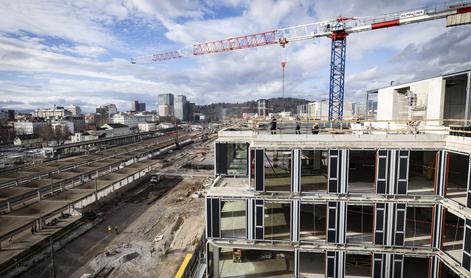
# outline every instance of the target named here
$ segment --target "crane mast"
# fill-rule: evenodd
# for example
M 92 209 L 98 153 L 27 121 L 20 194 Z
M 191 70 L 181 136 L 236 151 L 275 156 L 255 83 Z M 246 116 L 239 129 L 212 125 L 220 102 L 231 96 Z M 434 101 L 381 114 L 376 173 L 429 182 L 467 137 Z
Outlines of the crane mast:
M 461 1 L 451 4 L 444 4 L 439 7 L 423 8 L 371 17 L 340 17 L 336 19 L 272 30 L 264 32 L 201 43 L 195 43 L 191 46 L 177 50 L 140 57 L 132 58 L 130 63 L 134 64 L 144 61 L 162 61 L 175 59 L 193 55 L 197 56 L 269 45 L 279 45 L 284 48 L 289 42 L 293 42 L 326 37 L 332 39 L 331 50 L 329 100 L 329 109 L 328 116 L 329 120 L 343 120 L 344 87 L 346 54 L 346 44 L 347 36 L 351 34 L 373 30 L 452 17 L 458 17 L 458 23 L 450 24 L 452 26 L 471 23 L 470 16 L 460 18 L 459 15 L 471 14 L 471 1 Z

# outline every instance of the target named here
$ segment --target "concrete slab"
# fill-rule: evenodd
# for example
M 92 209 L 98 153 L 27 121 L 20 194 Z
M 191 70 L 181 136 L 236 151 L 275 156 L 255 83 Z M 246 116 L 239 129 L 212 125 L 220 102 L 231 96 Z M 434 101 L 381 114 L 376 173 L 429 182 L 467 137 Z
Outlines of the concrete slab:
M 25 183 L 21 184 L 22 187 L 37 188 L 41 188 L 46 186 L 50 186 L 51 184 L 51 180 L 49 179 L 42 179 L 40 180 L 34 180 L 27 183 Z M 60 180 L 57 180 L 53 179 L 52 182 L 54 183 Z
M 24 216 L 28 217 L 39 218 L 55 211 L 67 205 L 70 202 L 62 201 L 64 202 L 51 201 L 47 200 L 43 200 L 41 201 L 22 208 L 18 210 L 12 212 L 7 216 L 13 217 L 17 216 L 18 217 L 24 217 Z
M 56 201 L 69 202 L 67 203 L 73 202 L 77 200 L 79 200 L 86 196 L 91 194 L 95 190 L 93 189 L 72 189 L 65 191 L 47 199 L 49 201 Z
M 15 180 L 15 178 L 12 178 L 0 177 L 0 184 L 9 182 L 13 180 Z
M 96 169 L 96 168 L 89 166 L 80 166 L 82 167 L 78 167 L 70 170 L 70 173 L 77 173 L 75 174 L 80 175 L 91 171 L 95 169 Z
M 26 193 L 35 192 L 36 190 L 31 188 L 25 187 L 8 187 L 10 188 L 6 188 L 0 189 L 0 198 L 7 199 L 22 195 Z
M 131 174 L 136 172 L 136 169 L 134 169 L 126 167 L 127 168 L 123 168 L 116 171 L 113 173 L 120 174 Z
M 98 178 L 98 181 L 104 181 L 115 182 L 124 178 L 128 176 L 128 174 L 121 174 L 113 173 L 109 173 L 109 174 L 102 176 Z
M 101 189 L 105 187 L 110 185 L 112 183 L 109 181 L 102 181 L 98 180 L 95 186 L 95 181 L 90 181 L 83 184 L 75 188 L 82 189 L 89 189 L 94 191 L 96 186 L 99 189 Z
M 9 180 L 10 179 L 14 179 L 19 177 L 19 175 L 18 171 L 7 171 L 9 172 L 5 172 L 0 174 L 0 178 Z
M 20 228 L 36 220 L 36 218 L 34 217 L 18 217 L 7 215 L 5 216 L 0 216 L 0 237 L 2 237 L 12 231 Z
M 294 263 L 290 257 L 276 256 L 267 257 L 260 256 L 260 258 L 252 259 L 251 261 L 245 260 L 239 263 L 234 262 L 232 258 L 232 250 L 224 250 L 221 254 L 221 259 L 219 263 L 219 267 L 220 277 L 273 277 L 284 278 L 293 277 L 293 271 L 292 267 Z
M 66 171 L 68 172 L 63 172 L 56 174 L 55 173 L 52 177 L 55 179 L 67 179 L 78 175 L 77 173 Z

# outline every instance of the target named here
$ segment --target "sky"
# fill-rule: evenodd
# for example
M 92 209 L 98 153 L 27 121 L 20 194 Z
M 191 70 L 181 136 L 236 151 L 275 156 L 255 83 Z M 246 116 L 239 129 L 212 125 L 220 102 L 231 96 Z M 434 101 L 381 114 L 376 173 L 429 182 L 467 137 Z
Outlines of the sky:
M 290 43 L 285 49 L 274 45 L 195 57 L 191 56 L 164 62 L 144 62 L 132 65 L 129 58 L 184 48 L 194 43 L 226 38 L 343 17 L 377 15 L 439 5 L 437 1 L 378 0 L 374 1 L 360 0 L 345 1 L 341 0 L 177 0 L 0 0 L 0 108 L 31 109 L 58 106 L 80 105 L 85 112 L 93 112 L 98 105 L 115 103 L 120 111 L 130 110 L 132 100 L 146 101 L 148 110 L 155 109 L 158 93 L 185 94 L 190 101 L 202 104 L 217 102 L 237 102 L 282 96 L 282 75 L 280 61 L 286 59 L 285 96 L 317 100 L 328 97 L 330 52 L 331 39 L 323 38 Z M 354 34 L 347 37 L 347 52 L 345 98 L 354 102 L 365 101 L 365 91 L 386 86 L 392 81 L 400 83 L 471 68 L 471 26 L 445 27 L 445 19 Z

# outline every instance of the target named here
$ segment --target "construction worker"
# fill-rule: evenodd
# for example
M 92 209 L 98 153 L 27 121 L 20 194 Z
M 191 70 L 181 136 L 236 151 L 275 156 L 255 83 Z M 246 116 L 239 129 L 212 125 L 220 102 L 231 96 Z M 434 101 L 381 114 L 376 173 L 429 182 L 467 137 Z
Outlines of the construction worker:
M 118 227 L 116 225 L 114 228 L 116 234 L 118 234 Z
M 110 233 L 112 233 L 112 229 L 111 225 L 108 225 L 108 233 L 112 234 Z
M 319 127 L 318 123 L 314 123 L 314 125 L 312 127 L 312 134 L 318 134 L 319 132 Z
M 272 116 L 271 122 L 271 126 L 270 131 L 271 129 L 271 134 L 276 134 L 277 124 L 277 120 L 275 116 Z
M 300 129 L 301 126 L 301 122 L 299 116 L 296 117 L 296 122 L 295 133 L 297 134 L 301 134 Z

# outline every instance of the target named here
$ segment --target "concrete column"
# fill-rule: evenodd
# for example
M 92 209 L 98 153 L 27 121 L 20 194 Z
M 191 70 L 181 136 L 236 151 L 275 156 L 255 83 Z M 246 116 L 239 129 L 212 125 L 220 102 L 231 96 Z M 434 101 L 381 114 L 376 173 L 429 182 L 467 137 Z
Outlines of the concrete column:
M 313 165 L 313 169 L 316 170 L 320 170 L 321 168 L 321 158 L 322 152 L 318 150 L 314 150 L 313 153 L 313 159 L 314 157 Z
M 37 192 L 38 196 L 38 200 L 41 200 L 41 195 L 40 191 Z
M 215 278 L 219 278 L 219 258 L 220 248 L 215 247 L 213 250 L 213 277 Z
M 7 212 L 11 212 L 11 204 L 9 200 L 7 200 Z
M 471 72 L 468 72 L 467 77 L 468 77 L 467 80 L 466 95 L 465 108 L 465 120 L 464 124 L 468 126 L 468 122 L 470 114 L 470 107 L 469 107 L 471 103 Z

